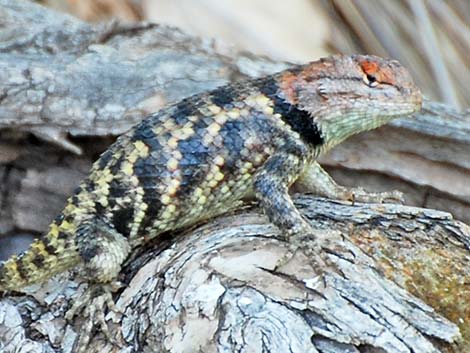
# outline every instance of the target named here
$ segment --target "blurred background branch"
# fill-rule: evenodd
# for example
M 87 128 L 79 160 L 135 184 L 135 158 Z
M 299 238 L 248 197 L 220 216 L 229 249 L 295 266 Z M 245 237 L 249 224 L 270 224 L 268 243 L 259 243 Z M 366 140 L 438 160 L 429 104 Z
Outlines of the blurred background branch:
M 174 25 L 193 35 L 208 38 L 217 38 L 233 45 L 239 50 L 246 50 L 258 54 L 263 54 L 275 59 L 296 62 L 305 62 L 330 53 L 366 53 L 395 58 L 411 70 L 419 85 L 430 99 L 444 102 L 458 108 L 470 107 L 470 91 L 468 87 L 470 80 L 470 7 L 467 0 L 373 0 L 299 0 L 283 1 L 261 0 L 122 0 L 43 0 L 44 4 L 70 13 L 87 21 L 101 21 L 116 18 L 127 21 L 146 20 L 158 23 Z

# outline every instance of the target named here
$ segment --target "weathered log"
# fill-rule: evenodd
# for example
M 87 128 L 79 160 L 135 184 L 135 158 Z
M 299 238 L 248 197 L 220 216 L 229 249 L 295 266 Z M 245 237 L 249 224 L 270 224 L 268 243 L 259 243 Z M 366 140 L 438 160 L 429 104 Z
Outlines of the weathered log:
M 461 351 L 469 346 L 455 344 L 461 338 L 457 326 L 439 315 L 444 314 L 456 322 L 468 320 L 470 230 L 468 226 L 452 219 L 449 213 L 397 205 L 353 205 L 305 196 L 296 197 L 296 204 L 317 231 L 317 237 L 328 237 L 332 243 L 328 250 L 335 269 L 316 269 L 301 248 L 283 268 L 275 269 L 276 262 L 288 252 L 290 247 L 265 217 L 252 210 L 245 210 L 179 234 L 159 240 L 135 253 L 122 272 L 123 290 L 116 295 L 117 309 L 123 313 L 108 313 L 112 337 L 117 337 L 125 352 L 232 352 L 236 351 L 267 352 L 418 352 Z M 84 319 L 80 317 L 70 324 L 64 320 L 64 313 L 77 293 L 79 276 L 66 274 L 30 291 L 31 296 L 11 296 L 0 303 L 0 337 L 6 353 L 27 345 L 29 352 L 57 351 L 71 352 L 74 343 L 82 340 Z M 87 352 L 119 352 L 118 347 L 112 346 L 97 329 Z M 309 248 L 310 240 L 305 239 L 305 248 Z M 416 297 L 424 298 L 432 307 Z
M 66 197 L 83 176 L 91 162 L 113 140 L 103 138 L 104 135 L 118 135 L 128 129 L 147 114 L 183 97 L 249 76 L 258 76 L 285 68 L 288 64 L 228 51 L 221 55 L 217 42 L 193 38 L 175 29 L 151 24 L 122 25 L 118 23 L 98 26 L 92 26 L 68 16 L 53 12 L 27 2 L 2 0 L 0 4 L 2 27 L 0 34 L 0 130 L 0 175 L 3 181 L 1 196 L 0 233 L 5 234 L 17 229 L 42 232 L 63 204 Z M 470 184 L 467 179 L 470 169 L 470 115 L 468 111 L 459 113 L 446 106 L 429 103 L 415 119 L 399 121 L 392 125 L 354 138 L 341 145 L 323 161 L 341 182 L 379 189 L 400 188 L 406 192 L 409 204 L 450 210 L 459 219 L 470 221 Z M 74 152 L 85 152 L 79 159 L 61 149 L 53 149 L 50 145 L 22 138 L 19 132 L 29 132 Z M 50 189 L 42 180 L 66 180 Z M 84 141 L 76 136 L 92 136 Z
M 331 238 L 334 246 L 329 253 L 337 268 L 316 270 L 300 249 L 284 268 L 274 269 L 275 263 L 289 248 L 274 228 L 252 208 L 158 241 L 133 254 L 120 278 L 126 285 L 115 297 L 123 314 L 107 314 L 116 323 L 109 325 L 113 333 L 129 351 L 169 352 L 194 351 L 220 351 L 327 352 L 426 352 L 468 350 L 470 318 L 470 232 L 468 226 L 453 219 L 449 213 L 397 205 L 351 205 L 303 196 L 296 200 L 321 236 Z M 152 24 L 109 24 L 93 26 L 25 1 L 0 0 L 0 234 L 41 233 L 55 216 L 98 154 L 117 136 L 148 114 L 180 98 L 243 78 L 259 76 L 285 68 L 289 64 L 223 49 L 217 42 L 194 38 L 176 29 Z M 379 190 L 402 188 L 411 204 L 450 210 L 461 220 L 470 220 L 470 152 L 470 114 L 429 102 L 420 114 L 347 141 L 323 159 L 338 180 Z M 84 288 L 75 273 L 68 273 L 31 290 L 29 296 L 9 296 L 0 302 L 0 352 L 39 352 L 46 351 L 69 352 L 82 335 L 85 318 L 79 316 L 74 323 L 64 321 L 64 313 L 76 293 Z M 96 331 L 89 352 L 120 351 Z M 459 337 L 458 324 L 465 342 L 455 346 Z

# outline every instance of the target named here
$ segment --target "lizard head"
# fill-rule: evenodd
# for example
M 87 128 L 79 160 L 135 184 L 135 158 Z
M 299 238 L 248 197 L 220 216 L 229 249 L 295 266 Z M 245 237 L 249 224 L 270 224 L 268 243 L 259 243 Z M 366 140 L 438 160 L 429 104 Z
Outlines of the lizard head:
M 372 56 L 355 55 L 351 56 L 336 55 L 314 62 L 283 74 L 280 81 L 281 90 L 286 100 L 295 105 L 300 109 L 307 111 L 319 128 L 325 139 L 326 144 L 330 147 L 339 143 L 351 135 L 378 127 L 395 118 L 409 115 L 420 110 L 422 103 L 422 96 L 420 91 L 413 81 L 410 74 L 399 62 Z

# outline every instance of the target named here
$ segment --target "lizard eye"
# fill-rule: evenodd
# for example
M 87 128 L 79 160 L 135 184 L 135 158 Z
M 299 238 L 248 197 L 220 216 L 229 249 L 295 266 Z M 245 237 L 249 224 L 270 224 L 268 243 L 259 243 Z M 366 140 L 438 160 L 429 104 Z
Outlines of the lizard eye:
M 363 82 L 369 86 L 370 87 L 374 87 L 378 86 L 379 83 L 376 78 L 372 75 L 365 73 L 363 77 Z

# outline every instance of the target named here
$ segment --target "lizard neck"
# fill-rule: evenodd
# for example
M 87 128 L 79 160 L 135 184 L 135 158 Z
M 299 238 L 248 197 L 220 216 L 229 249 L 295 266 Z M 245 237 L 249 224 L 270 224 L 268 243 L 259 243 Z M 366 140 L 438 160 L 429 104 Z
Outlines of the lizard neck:
M 294 132 L 298 134 L 303 142 L 313 151 L 317 151 L 325 142 L 323 134 L 320 128 L 308 111 L 301 109 L 296 105 L 291 103 L 283 97 L 280 91 L 276 76 L 272 77 L 261 80 L 258 89 L 271 100 L 271 104 L 273 109 L 273 115 L 284 122 Z
M 325 152 L 352 136 L 360 133 L 374 129 L 386 124 L 395 119 L 408 116 L 419 110 L 420 105 L 404 103 L 396 103 L 392 110 L 383 109 L 379 106 L 363 104 L 359 101 L 355 101 L 349 106 L 344 107 L 340 105 L 333 107 L 322 107 L 314 113 L 314 120 L 322 134 L 325 143 L 321 146 L 321 153 Z
M 268 94 L 274 102 L 275 107 L 280 106 L 281 117 L 317 151 L 325 152 L 354 134 L 373 129 L 401 116 L 410 115 L 420 109 L 422 101 L 421 93 L 414 84 L 408 72 L 397 62 L 369 56 L 334 56 L 305 65 L 297 66 L 273 76 L 274 85 L 268 82 L 268 87 L 275 86 Z M 306 139 L 307 133 L 316 130 L 318 139 Z M 297 131 L 294 126 L 301 126 Z
M 398 117 L 397 115 L 391 116 L 381 115 L 358 111 L 345 114 L 340 111 L 330 111 L 326 114 L 319 113 L 314 119 L 322 133 L 324 139 L 324 143 L 321 147 L 321 153 L 324 153 L 342 142 L 352 136 L 363 132 L 377 128 Z

